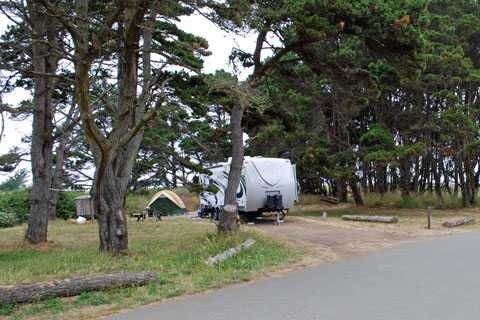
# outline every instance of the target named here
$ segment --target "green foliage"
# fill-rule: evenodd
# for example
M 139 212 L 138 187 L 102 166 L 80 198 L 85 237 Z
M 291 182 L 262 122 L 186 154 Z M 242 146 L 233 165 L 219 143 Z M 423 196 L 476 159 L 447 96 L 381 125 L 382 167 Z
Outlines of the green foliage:
M 10 172 L 14 171 L 16 167 L 17 167 L 21 160 L 21 154 L 19 149 L 17 148 L 13 148 L 13 149 L 8 152 L 8 153 L 1 155 L 0 156 L 0 171 L 6 172 Z
M 143 212 L 143 211 L 148 204 L 151 199 L 160 189 L 141 189 L 136 191 L 128 193 L 126 201 L 126 206 L 128 211 L 130 215 Z
M 390 64 L 384 59 L 373 62 L 369 64 L 370 77 L 374 80 L 378 87 L 381 92 L 390 93 L 396 91 L 400 84 L 401 77 L 397 69 Z
M 392 136 L 386 129 L 385 124 L 373 124 L 368 132 L 362 135 L 359 141 L 362 146 L 366 147 L 368 151 L 373 152 L 384 151 L 388 151 L 393 150 L 395 145 L 394 140 Z
M 65 220 L 67 219 L 76 218 L 76 203 L 75 198 L 86 193 L 82 192 L 59 192 L 56 209 L 55 213 L 57 218 L 61 218 Z
M 60 298 L 52 298 L 41 302 L 39 302 L 32 307 L 27 313 L 26 311 L 26 315 L 35 315 L 45 313 L 46 311 L 50 311 L 54 313 L 56 313 L 61 312 L 66 310 L 66 306 L 65 305 Z
M 79 308 L 90 305 L 97 306 L 102 305 L 106 303 L 106 299 L 103 297 L 90 292 L 86 292 L 81 294 L 80 295 L 75 301 L 74 308 Z
M 0 211 L 0 227 L 12 227 L 20 223 L 20 220 L 14 212 L 10 212 Z
M 19 169 L 19 170 L 15 172 L 13 176 L 9 177 L 6 181 L 0 184 L 0 191 L 8 191 L 17 190 L 25 187 L 25 185 L 28 175 L 28 171 L 25 169 Z
M 30 201 L 29 197 L 31 192 L 29 189 L 22 189 L 24 190 L 19 190 L 7 192 L 0 192 L 0 206 L 2 212 L 0 215 L 6 226 L 12 226 L 27 221 L 30 213 Z
M 15 311 L 14 305 L 10 304 L 0 305 L 0 315 L 3 316 L 7 316 L 12 315 Z
M 0 226 L 7 227 L 13 226 L 27 221 L 30 213 L 30 197 L 31 189 L 24 189 L 8 192 L 0 192 L 0 208 L 3 208 L 0 212 Z M 64 219 L 75 218 L 76 216 L 76 207 L 75 198 L 80 195 L 85 194 L 82 192 L 60 192 L 58 197 L 56 211 L 56 217 Z

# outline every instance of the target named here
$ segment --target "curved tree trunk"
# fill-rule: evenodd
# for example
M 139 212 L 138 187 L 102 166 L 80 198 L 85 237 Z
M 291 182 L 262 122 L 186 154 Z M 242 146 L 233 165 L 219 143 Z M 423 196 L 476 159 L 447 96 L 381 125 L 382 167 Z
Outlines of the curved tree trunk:
M 352 190 L 352 195 L 357 206 L 358 205 L 364 205 L 362 195 L 358 187 L 358 185 L 354 178 L 353 180 L 348 181 L 350 186 Z
M 126 188 L 120 188 L 124 183 L 115 177 L 113 170 L 108 170 L 108 172 L 104 177 L 102 183 L 95 178 L 95 184 L 92 190 L 94 208 L 96 217 L 98 219 L 100 244 L 99 251 L 107 251 L 115 255 L 128 248 L 128 236 L 126 220 L 127 219 L 126 202 Z
M 237 207 L 236 196 L 238 186 L 240 182 L 241 173 L 243 165 L 244 154 L 243 135 L 243 131 L 241 125 L 243 114 L 243 108 L 240 103 L 237 102 L 232 108 L 230 124 L 231 124 L 232 138 L 232 159 L 228 179 L 228 183 L 225 192 L 225 196 L 224 205 L 232 205 Z M 225 211 L 221 214 L 218 226 L 218 231 L 221 233 L 231 233 L 235 232 L 238 226 L 236 222 L 237 220 L 236 215 L 238 215 L 238 207 L 236 211 L 229 210 Z

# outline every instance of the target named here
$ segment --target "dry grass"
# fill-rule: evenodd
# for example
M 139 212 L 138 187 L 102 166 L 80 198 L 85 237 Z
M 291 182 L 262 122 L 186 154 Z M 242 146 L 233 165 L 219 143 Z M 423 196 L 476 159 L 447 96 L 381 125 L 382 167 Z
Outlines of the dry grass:
M 40 246 L 31 246 L 24 241 L 25 225 L 0 230 L 0 261 L 1 265 L 0 284 L 17 284 L 31 282 L 41 282 L 102 273 L 156 271 L 159 276 L 158 280 L 142 287 L 126 287 L 85 294 L 75 297 L 49 300 L 15 306 L 0 306 L 0 317 L 4 315 L 8 319 L 84 319 L 110 314 L 116 310 L 135 307 L 175 297 L 194 294 L 204 291 L 258 278 L 280 265 L 289 264 L 300 255 L 286 245 L 251 230 L 239 233 L 236 237 L 222 239 L 217 237 L 215 224 L 207 220 L 193 220 L 183 217 L 165 217 L 160 223 L 148 218 L 145 222 L 136 222 L 132 218 L 128 223 L 130 251 L 125 256 L 115 257 L 98 252 L 98 226 L 94 224 L 80 225 L 58 220 L 49 224 L 49 242 Z M 252 247 L 244 250 L 238 255 L 216 266 L 205 266 L 206 259 L 243 242 L 247 238 L 255 238 L 256 244 Z
M 427 229 L 427 209 L 400 209 L 384 207 L 377 207 L 357 206 L 350 204 L 342 204 L 337 206 L 333 205 L 315 205 L 305 206 L 302 211 L 302 216 L 318 217 L 319 220 L 323 212 L 327 212 L 327 220 L 321 223 L 330 224 L 345 228 L 366 229 L 380 231 L 399 233 L 404 233 L 410 235 L 436 235 L 440 236 L 459 233 L 476 229 L 480 229 L 480 209 L 476 208 L 472 208 L 457 210 L 432 210 L 431 223 L 431 229 Z M 348 221 L 342 221 L 342 215 L 351 215 L 365 215 L 394 216 L 398 218 L 398 223 L 391 224 Z M 456 227 L 457 228 L 445 228 L 442 224 L 447 221 L 464 217 L 474 217 L 477 222 L 474 224 Z M 298 210 L 293 209 L 291 215 L 298 215 Z

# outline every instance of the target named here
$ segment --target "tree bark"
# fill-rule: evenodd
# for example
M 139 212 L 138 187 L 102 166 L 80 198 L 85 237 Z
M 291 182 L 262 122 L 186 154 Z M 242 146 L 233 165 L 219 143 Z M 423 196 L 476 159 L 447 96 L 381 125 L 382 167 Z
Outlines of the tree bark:
M 225 210 L 225 206 L 220 218 L 218 226 L 218 231 L 221 233 L 232 233 L 236 231 L 238 227 L 236 221 L 238 214 L 238 209 L 236 199 L 236 195 L 239 183 L 240 183 L 241 172 L 243 167 L 244 151 L 243 138 L 243 131 L 241 125 L 243 114 L 243 107 L 238 101 L 232 108 L 230 124 L 231 124 L 232 140 L 232 157 L 228 179 L 228 183 L 225 192 L 225 196 L 224 205 L 233 205 L 237 210 Z
M 341 179 L 337 180 L 338 195 L 338 199 L 339 203 L 347 203 L 348 199 L 348 194 L 346 181 L 344 179 Z
M 117 117 L 112 133 L 109 138 L 110 149 L 101 148 L 101 155 L 97 162 L 98 163 L 92 190 L 93 200 L 95 212 L 98 216 L 100 245 L 100 251 L 107 251 L 115 255 L 128 249 L 127 217 L 126 198 L 128 185 L 143 134 L 143 128 L 128 142 L 124 145 L 120 145 L 120 140 L 128 134 L 137 119 L 141 119 L 145 113 L 144 106 L 137 106 L 137 88 L 138 52 L 141 30 L 136 21 L 132 21 L 128 32 L 119 44 L 119 57 L 118 88 L 119 96 L 117 104 L 117 113 L 124 116 Z
M 145 272 L 143 273 L 107 274 L 103 275 L 87 276 L 76 278 L 40 283 L 28 283 L 17 285 L 0 286 L 0 305 L 27 302 L 46 299 L 53 297 L 60 297 L 73 296 L 85 292 L 120 286 L 133 285 L 143 285 L 149 282 L 157 279 L 157 273 L 153 272 Z
M 353 181 L 351 181 L 350 179 L 349 184 L 352 190 L 352 195 L 357 206 L 358 205 L 364 205 L 363 198 L 362 200 L 362 195 L 355 180 Z
M 33 188 L 30 198 L 31 206 L 28 226 L 25 237 L 29 243 L 40 243 L 47 240 L 48 216 L 51 206 L 50 188 L 52 180 L 53 126 L 52 94 L 54 89 L 52 78 L 44 75 L 55 73 L 58 61 L 57 57 L 49 54 L 48 49 L 43 40 L 47 39 L 52 43 L 56 43 L 55 27 L 51 17 L 49 17 L 31 2 L 27 1 L 27 6 L 34 33 L 33 50 L 33 62 L 36 75 L 34 79 L 34 109 L 32 126 L 31 157 Z
M 399 164 L 400 162 L 400 186 L 402 198 L 406 198 L 410 197 L 410 167 L 408 159 L 408 156 L 404 156 L 406 157 L 400 159 Z
M 125 2 L 126 8 L 120 8 L 128 24 L 124 25 L 120 21 L 118 27 L 121 31 L 122 36 L 117 39 L 118 51 L 118 93 L 117 108 L 114 118 L 112 131 L 106 136 L 96 125 L 94 121 L 95 117 L 89 101 L 89 71 L 93 61 L 99 53 L 99 46 L 103 45 L 100 38 L 90 46 L 89 42 L 88 5 L 88 0 L 78 0 L 76 4 L 77 14 L 80 18 L 75 33 L 75 83 L 79 109 L 89 145 L 95 158 L 96 170 L 91 192 L 96 216 L 99 223 L 100 250 L 109 252 L 115 255 L 128 248 L 126 197 L 128 184 L 143 133 L 143 125 L 149 120 L 145 118 L 145 105 L 137 100 L 137 90 L 138 52 L 143 19 L 148 7 L 146 1 L 135 3 Z M 162 101 L 159 97 L 156 104 L 161 105 Z M 153 118 L 155 112 L 148 114 Z

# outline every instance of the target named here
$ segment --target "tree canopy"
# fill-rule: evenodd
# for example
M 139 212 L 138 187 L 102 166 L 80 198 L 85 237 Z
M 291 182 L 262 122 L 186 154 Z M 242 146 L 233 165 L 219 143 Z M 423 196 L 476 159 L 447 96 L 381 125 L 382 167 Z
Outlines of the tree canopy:
M 305 0 L 227 0 L 159 1 L 149 0 L 77 1 L 73 4 L 67 1 L 34 0 L 3 3 L 2 10 L 16 22 L 1 37 L 1 68 L 4 79 L 1 95 L 20 86 L 32 92 L 33 99 L 18 106 L 2 105 L 2 112 L 34 116 L 31 144 L 34 202 L 45 206 L 33 207 L 31 215 L 51 210 L 55 195 L 49 191 L 59 185 L 75 186 L 82 176 L 91 180 L 94 203 L 100 223 L 100 249 L 116 253 L 128 247 L 125 200 L 127 190 L 154 187 L 168 188 L 191 183 L 194 175 L 210 165 L 233 157 L 225 203 L 234 203 L 244 154 L 289 158 L 297 165 L 299 182 L 303 191 L 328 195 L 346 202 L 349 190 L 357 204 L 363 204 L 362 195 L 367 192 L 383 193 L 400 190 L 404 197 L 421 192 L 461 194 L 465 206 L 474 204 L 480 181 L 479 104 L 480 58 L 480 8 L 478 2 L 469 0 L 335 1 Z M 202 59 L 211 54 L 207 40 L 183 31 L 177 23 L 180 17 L 198 13 L 227 32 L 238 34 L 248 31 L 257 35 L 254 49 L 234 48 L 230 56 L 232 66 L 249 70 L 249 77 L 243 81 L 222 70 L 210 75 L 202 73 Z M 3 169 L 12 171 L 23 156 L 13 151 L 1 157 Z M 81 169 L 90 164 L 96 168 L 91 178 Z M 232 230 L 234 218 L 220 224 L 224 230 Z

